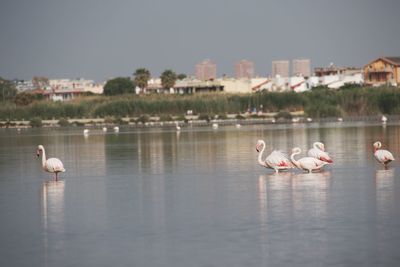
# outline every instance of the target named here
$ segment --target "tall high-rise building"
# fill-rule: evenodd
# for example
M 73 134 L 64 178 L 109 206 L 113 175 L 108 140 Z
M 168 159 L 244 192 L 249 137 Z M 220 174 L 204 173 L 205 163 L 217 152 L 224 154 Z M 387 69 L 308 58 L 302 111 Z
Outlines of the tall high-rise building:
M 272 76 L 275 77 L 278 75 L 282 77 L 289 77 L 289 61 L 287 60 L 279 60 L 277 61 L 272 61 Z
M 293 63 L 293 67 L 292 71 L 293 75 L 300 75 L 304 77 L 309 77 L 310 75 L 310 59 L 294 59 L 292 65 Z
M 235 64 L 235 77 L 238 79 L 242 78 L 246 78 L 250 79 L 254 77 L 254 63 L 251 61 L 245 60 L 241 60 Z
M 216 64 L 209 59 L 207 59 L 201 62 L 196 65 L 196 78 L 200 80 L 206 80 L 215 79 L 216 77 Z

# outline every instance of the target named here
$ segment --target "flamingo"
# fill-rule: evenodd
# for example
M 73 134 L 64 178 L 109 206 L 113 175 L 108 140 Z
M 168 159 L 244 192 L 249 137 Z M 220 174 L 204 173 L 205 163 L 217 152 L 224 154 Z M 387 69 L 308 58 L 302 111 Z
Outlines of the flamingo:
M 266 146 L 265 142 L 262 140 L 258 140 L 256 145 L 256 149 L 259 153 L 258 158 L 258 163 L 262 166 L 266 167 L 267 168 L 274 169 L 277 174 L 280 170 L 284 170 L 288 169 L 293 168 L 293 166 L 286 154 L 281 151 L 276 150 L 272 151 L 270 155 L 269 154 L 263 162 L 262 157 L 262 156 Z
M 44 147 L 41 145 L 39 145 L 37 149 L 37 157 L 41 156 L 40 155 L 41 152 L 42 154 L 42 166 L 44 171 L 52 173 L 55 173 L 55 179 L 57 182 L 58 178 L 58 173 L 61 172 L 65 172 L 65 169 L 62 162 L 57 158 L 52 158 L 46 159 L 46 156 Z
M 395 160 L 391 152 L 387 151 L 389 150 L 380 149 L 382 145 L 380 141 L 378 141 L 373 144 L 374 148 L 374 155 L 377 161 L 380 163 L 384 164 L 385 169 L 387 169 L 387 166 L 390 162 Z
M 213 129 L 218 129 L 218 124 L 217 123 L 213 123 L 212 126 Z
M 313 148 L 308 151 L 307 155 L 310 157 L 312 157 L 329 163 L 333 163 L 333 161 L 330 157 L 326 151 L 325 153 L 325 147 L 323 143 L 319 142 L 314 142 L 313 147 Z
M 386 116 L 383 115 L 381 118 L 382 123 L 385 124 L 387 121 L 388 120 Z
M 107 128 L 105 127 L 102 128 L 103 132 L 107 132 Z
M 89 133 L 89 129 L 84 129 L 83 132 L 84 135 L 88 135 Z
M 181 127 L 180 127 L 178 122 L 176 121 L 175 123 L 176 127 L 176 131 L 180 131 L 181 129 Z
M 114 129 L 114 132 L 119 132 L 119 128 L 120 127 L 116 126 L 112 129 Z
M 301 149 L 297 147 L 296 147 L 292 149 L 292 153 L 290 157 L 290 158 L 292 162 L 297 168 L 305 170 L 309 172 L 320 170 L 324 165 L 330 164 L 330 163 L 323 161 L 320 160 L 316 158 L 310 157 L 305 157 L 298 160 L 295 159 L 294 156 L 301 153 Z

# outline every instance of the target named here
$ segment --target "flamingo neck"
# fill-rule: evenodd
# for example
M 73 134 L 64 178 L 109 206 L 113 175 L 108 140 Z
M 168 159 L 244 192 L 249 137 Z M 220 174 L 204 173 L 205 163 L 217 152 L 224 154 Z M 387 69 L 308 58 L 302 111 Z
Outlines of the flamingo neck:
M 319 150 L 319 151 L 323 151 L 325 150 L 321 148 L 318 143 L 314 143 L 313 146 L 313 148 Z
M 296 160 L 295 160 L 294 156 L 300 153 L 301 152 L 295 152 L 297 153 L 292 153 L 290 157 L 292 162 L 296 167 L 300 168 L 300 165 L 298 161 Z
M 264 163 L 266 162 L 262 160 L 262 156 L 265 149 L 265 144 L 263 141 L 263 146 L 260 152 L 259 151 L 258 159 L 258 163 L 263 166 L 266 167 L 268 167 L 266 163 Z
M 45 167 L 46 159 L 46 154 L 44 148 L 42 150 L 42 163 L 43 169 Z

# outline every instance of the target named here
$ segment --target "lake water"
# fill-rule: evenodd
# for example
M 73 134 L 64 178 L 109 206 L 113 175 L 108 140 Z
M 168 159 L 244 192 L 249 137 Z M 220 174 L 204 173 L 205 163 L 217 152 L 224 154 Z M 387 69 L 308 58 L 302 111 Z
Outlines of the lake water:
M 281 125 L 228 126 L 214 130 L 210 127 L 198 128 L 183 127 L 180 133 L 172 129 L 144 129 L 122 128 L 118 134 L 109 131 L 106 135 L 99 129 L 92 129 L 88 137 L 83 136 L 82 128 L 60 129 L 26 129 L 19 133 L 14 129 L 0 129 L 0 266 L 207 266 L 400 266 L 400 169 L 398 161 L 392 162 L 387 171 L 374 160 L 372 143 L 378 140 L 400 160 L 400 124 L 381 125 L 336 123 Z M 278 148 L 289 152 L 295 145 L 307 150 L 314 141 L 323 141 L 335 162 L 320 173 L 307 174 L 298 170 L 277 174 L 258 165 L 255 144 L 258 139 L 265 139 L 268 151 Z M 41 161 L 35 156 L 38 143 L 44 145 L 48 156 L 61 158 L 67 170 L 58 182 L 52 180 L 52 175 L 41 170 Z

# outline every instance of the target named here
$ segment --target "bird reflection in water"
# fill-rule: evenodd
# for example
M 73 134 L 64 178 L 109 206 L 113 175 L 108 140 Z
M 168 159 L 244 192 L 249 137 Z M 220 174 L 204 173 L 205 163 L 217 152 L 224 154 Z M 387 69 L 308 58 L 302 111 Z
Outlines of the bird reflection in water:
M 316 173 L 300 173 L 293 176 L 292 181 L 292 189 L 293 209 L 295 216 L 301 217 L 305 214 L 316 221 L 323 221 L 327 216 L 327 206 L 328 190 L 330 186 L 331 176 L 331 171 L 323 171 Z
M 376 170 L 375 179 L 376 199 L 377 211 L 378 217 L 382 216 L 384 217 L 390 215 L 389 213 L 394 211 L 392 209 L 397 210 L 393 206 L 395 202 L 394 181 L 395 183 L 395 169 L 389 169 L 385 170 Z
M 47 228 L 56 229 L 63 223 L 64 217 L 64 203 L 65 181 L 63 180 L 55 181 L 51 180 L 43 183 L 42 190 L 42 212 L 44 223 L 45 231 Z
M 65 180 L 51 180 L 43 183 L 41 195 L 41 201 L 43 228 L 43 237 L 44 257 L 45 265 L 46 267 L 49 260 L 48 257 L 52 254 L 48 252 L 51 247 L 63 248 L 63 238 L 51 238 L 50 236 L 54 234 L 58 235 L 64 232 L 64 204 L 65 184 Z
M 274 173 L 262 175 L 259 176 L 258 183 L 258 187 L 260 212 L 261 220 L 266 221 L 268 206 L 267 208 L 268 201 L 274 202 L 276 199 L 279 203 L 283 203 L 279 200 L 282 200 L 287 197 L 287 192 L 291 187 L 291 178 L 293 174 L 290 172 L 277 172 L 279 173 Z
M 323 172 L 304 173 L 300 173 L 293 175 L 293 188 L 311 188 L 326 189 L 328 188 L 331 175 L 331 171 L 321 171 Z

